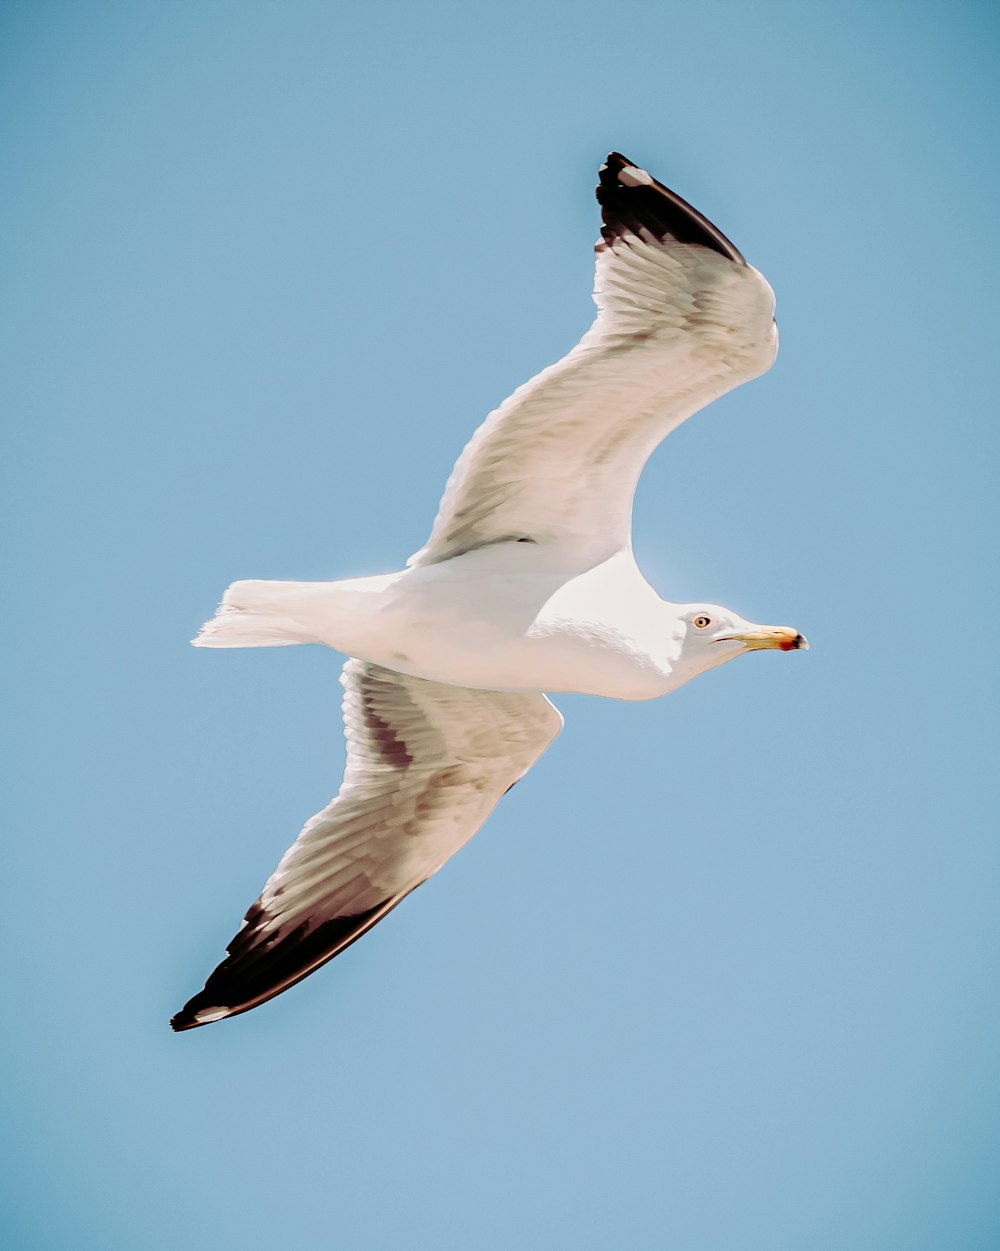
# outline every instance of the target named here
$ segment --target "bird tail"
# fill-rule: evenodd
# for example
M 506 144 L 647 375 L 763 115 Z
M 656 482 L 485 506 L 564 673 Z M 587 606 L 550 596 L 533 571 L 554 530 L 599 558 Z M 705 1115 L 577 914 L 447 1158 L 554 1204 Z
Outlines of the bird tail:
M 282 646 L 320 641 L 307 623 L 314 616 L 318 596 L 328 594 L 330 584 L 287 581 L 245 580 L 235 582 L 227 589 L 214 617 L 203 625 L 192 645 L 200 647 L 233 648 Z

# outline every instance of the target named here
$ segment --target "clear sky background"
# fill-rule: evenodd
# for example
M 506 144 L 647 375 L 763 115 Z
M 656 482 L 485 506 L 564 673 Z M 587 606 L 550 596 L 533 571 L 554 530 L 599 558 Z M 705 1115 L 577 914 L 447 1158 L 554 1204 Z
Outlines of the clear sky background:
M 1000 851 L 989 813 L 995 797 L 997 251 L 997 15 L 986 3 L 675 3 L 50 3 L 9 0 L 0 11 L 0 126 L 5 657 L 12 779 L 5 791 L 2 1244 L 23 1251 L 159 1251 L 174 1247 L 630 1251 L 989 1251 L 1000 1245 Z M 174 1037 L 166 1020 L 202 984 L 286 844 L 340 782 L 339 657 L 317 648 L 211 653 L 186 646 L 231 579 L 336 577 L 394 569 L 425 539 L 452 460 L 489 408 L 573 343 L 589 322 L 596 166 L 611 147 L 628 153 L 714 219 L 776 288 L 782 347 L 775 369 L 688 423 L 656 455 L 639 488 L 635 536 L 639 562 L 665 597 L 722 601 L 753 620 L 798 625 L 813 650 L 747 658 L 645 706 L 559 697 L 568 725 L 555 747 L 461 854 L 356 947 L 285 996 L 230 1022 Z

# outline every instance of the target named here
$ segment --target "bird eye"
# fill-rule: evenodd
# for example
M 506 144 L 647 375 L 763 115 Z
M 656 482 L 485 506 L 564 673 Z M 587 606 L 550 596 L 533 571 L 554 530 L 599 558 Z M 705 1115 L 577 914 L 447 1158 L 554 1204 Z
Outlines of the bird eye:
M 699 629 L 704 629 L 711 624 L 711 618 L 705 614 L 700 614 L 693 619 L 694 626 Z

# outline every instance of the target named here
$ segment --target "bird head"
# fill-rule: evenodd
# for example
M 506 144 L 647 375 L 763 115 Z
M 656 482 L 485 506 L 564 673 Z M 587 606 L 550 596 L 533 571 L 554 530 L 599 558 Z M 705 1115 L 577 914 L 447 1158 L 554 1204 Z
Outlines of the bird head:
M 747 621 L 730 610 L 717 605 L 678 605 L 680 630 L 682 634 L 680 664 L 690 677 L 716 667 L 746 652 L 766 650 L 808 650 L 808 640 L 793 627 L 757 625 Z

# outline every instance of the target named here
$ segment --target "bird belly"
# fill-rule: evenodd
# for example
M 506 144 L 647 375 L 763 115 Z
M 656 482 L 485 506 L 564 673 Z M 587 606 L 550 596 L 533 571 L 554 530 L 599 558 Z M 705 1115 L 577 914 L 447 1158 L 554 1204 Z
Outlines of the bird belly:
M 656 697 L 668 689 L 667 670 L 633 628 L 643 618 L 627 595 L 621 622 L 588 613 L 587 603 L 604 602 L 613 608 L 622 601 L 620 585 L 614 598 L 600 585 L 595 586 L 594 571 L 579 575 L 558 569 L 508 568 L 491 557 L 476 559 L 475 553 L 438 565 L 411 569 L 397 575 L 332 584 L 324 622 L 315 631 L 317 637 L 342 652 L 420 678 L 455 685 L 498 690 L 572 692 L 632 700 Z
M 665 692 L 664 676 L 652 664 L 600 630 L 555 630 L 517 635 L 475 622 L 444 622 L 437 620 L 423 624 L 413 620 L 387 644 L 358 646 L 351 654 L 409 675 L 447 684 L 494 690 L 570 692 L 631 700 L 651 699 Z

